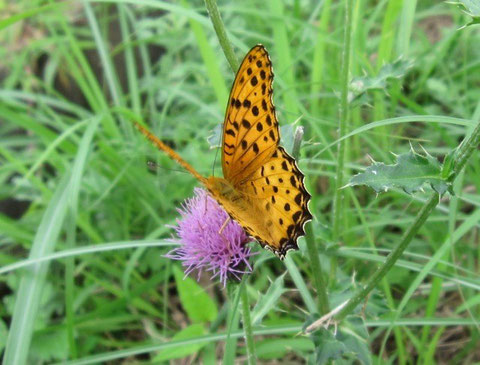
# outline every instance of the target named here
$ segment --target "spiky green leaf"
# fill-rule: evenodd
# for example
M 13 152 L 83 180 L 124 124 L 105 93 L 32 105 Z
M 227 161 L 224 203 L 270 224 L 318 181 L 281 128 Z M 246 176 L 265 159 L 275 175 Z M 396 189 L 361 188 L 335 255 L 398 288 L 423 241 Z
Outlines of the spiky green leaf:
M 348 316 L 337 329 L 333 331 L 323 328 L 311 335 L 313 341 L 315 346 L 316 364 L 326 364 L 335 361 L 351 363 L 352 361 L 364 364 L 371 364 L 371 359 L 368 342 L 368 334 L 363 319 L 358 316 Z
M 458 7 L 465 13 L 473 19 L 468 23 L 464 25 L 461 29 L 465 27 L 477 24 L 480 24 L 480 2 L 477 0 L 461 0 L 457 1 L 448 1 L 447 3 L 454 5 Z
M 392 188 L 399 188 L 410 194 L 419 190 L 424 186 L 428 185 L 434 190 L 440 194 L 444 194 L 449 189 L 450 183 L 447 178 L 442 175 L 442 167 L 435 157 L 428 154 L 425 156 L 420 155 L 412 151 L 397 156 L 397 162 L 392 165 L 387 165 L 375 162 L 362 173 L 356 175 L 351 178 L 347 186 L 366 185 L 372 188 L 377 192 L 385 192 Z
M 353 78 L 350 84 L 350 102 L 357 104 L 367 104 L 368 99 L 365 93 L 370 90 L 379 90 L 387 88 L 387 83 L 389 79 L 400 79 L 407 73 L 408 69 L 412 67 L 413 63 L 409 60 L 399 58 L 395 62 L 386 64 L 382 66 L 377 75 L 373 76 L 362 76 Z

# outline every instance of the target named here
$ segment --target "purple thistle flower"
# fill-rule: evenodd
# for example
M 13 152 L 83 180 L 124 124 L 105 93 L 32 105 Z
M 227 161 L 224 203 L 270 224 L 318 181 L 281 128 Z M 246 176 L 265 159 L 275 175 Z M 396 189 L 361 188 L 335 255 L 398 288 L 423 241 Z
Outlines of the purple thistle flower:
M 182 261 L 186 275 L 199 268 L 199 276 L 203 270 L 212 272 L 214 277 L 218 276 L 225 287 L 227 278 L 232 276 L 239 280 L 243 274 L 252 272 L 248 259 L 252 254 L 246 244 L 249 240 L 245 232 L 236 221 L 230 220 L 220 235 L 219 231 L 229 215 L 204 189 L 194 188 L 195 196 L 186 200 L 178 210 L 181 216 L 177 221 L 177 226 L 174 227 L 179 238 L 180 247 L 173 249 L 165 257 Z

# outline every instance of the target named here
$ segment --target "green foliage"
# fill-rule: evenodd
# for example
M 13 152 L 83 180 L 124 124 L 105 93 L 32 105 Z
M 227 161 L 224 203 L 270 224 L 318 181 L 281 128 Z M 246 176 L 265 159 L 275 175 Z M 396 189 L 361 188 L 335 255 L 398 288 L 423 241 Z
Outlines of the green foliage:
M 404 77 L 408 71 L 413 65 L 413 61 L 402 59 L 400 58 L 394 62 L 383 65 L 375 76 L 363 76 L 355 77 L 350 81 L 349 89 L 352 94 L 350 102 L 355 105 L 367 102 L 366 93 L 373 90 L 382 90 L 386 93 L 387 89 L 388 81 L 394 79 L 398 80 Z
M 208 295 L 203 288 L 199 285 L 191 278 L 185 275 L 182 270 L 177 267 L 179 266 L 174 266 L 173 271 L 177 288 L 182 306 L 187 313 L 192 322 L 202 323 L 212 321 L 217 317 L 218 311 L 216 304 Z
M 313 351 L 314 347 L 312 342 L 310 339 L 297 337 L 298 338 L 288 338 L 268 339 L 260 340 L 255 344 L 256 348 L 256 352 L 259 359 L 268 360 L 278 359 L 282 359 L 290 353 L 293 352 L 300 354 L 307 352 Z
M 205 274 L 200 285 L 194 276 L 185 279 L 180 265 L 164 257 L 173 244 L 168 242 L 181 203 L 198 183 L 165 156 L 152 148 L 131 126 L 130 119 L 142 120 L 202 174 L 221 176 L 220 155 L 209 147 L 220 142 L 218 126 L 224 118 L 225 100 L 234 76 L 202 1 L 160 1 L 54 2 L 18 0 L 2 2 L 0 28 L 0 351 L 5 363 L 103 363 L 169 361 L 211 363 L 223 361 L 228 365 L 244 360 L 245 350 L 239 295 L 235 296 Z M 479 357 L 479 303 L 480 154 L 475 153 L 458 181 L 452 182 L 458 159 L 463 153 L 458 144 L 471 133 L 480 117 L 479 10 L 477 1 L 454 1 L 461 10 L 437 1 L 352 1 L 350 70 L 343 70 L 345 15 L 345 1 L 219 2 L 227 37 L 237 60 L 255 43 L 262 43 L 269 50 L 275 74 L 273 99 L 281 128 L 282 144 L 290 150 L 296 125 L 306 128 L 298 160 L 312 197 L 311 242 L 317 247 L 331 310 L 353 296 L 385 262 L 424 205 L 424 195 L 405 196 L 397 165 L 409 167 L 408 192 L 433 185 L 437 191 L 457 194 L 434 202 L 438 205 L 391 271 L 377 284 L 366 302 L 359 303 L 353 313 L 364 313 L 370 336 L 353 320 L 320 332 L 316 343 L 300 335 L 303 318 L 318 311 L 318 280 L 305 239 L 299 239 L 300 252 L 290 252 L 283 263 L 252 243 L 254 271 L 245 285 L 249 297 L 257 356 L 268 361 L 299 363 L 337 357 L 336 363 L 344 363 L 359 353 L 367 364 L 366 348 L 381 362 L 405 364 L 445 362 L 463 363 Z M 360 176 L 381 191 L 392 188 L 388 194 L 374 194 L 363 188 L 336 189 L 336 175 L 351 176 L 362 169 L 362 162 L 367 154 L 381 161 L 385 181 L 378 181 L 369 168 Z M 423 145 L 433 156 L 445 156 L 442 165 L 430 156 L 403 156 L 391 166 L 391 152 L 408 151 L 408 140 Z M 344 169 L 338 168 L 338 140 L 345 141 Z M 332 217 L 332 199 L 338 195 L 338 220 Z M 339 109 L 339 96 L 348 92 L 347 108 Z M 216 127 L 217 133 L 210 143 L 206 139 Z M 342 136 L 339 132 L 339 119 L 345 122 Z
M 56 330 L 35 334 L 31 346 L 31 361 L 41 361 L 49 363 L 66 359 L 69 355 L 68 336 L 65 328 Z
M 403 189 L 406 193 L 411 194 L 423 188 L 424 185 L 429 185 L 432 189 L 440 194 L 444 194 L 449 189 L 450 185 L 448 179 L 443 177 L 441 164 L 432 156 L 427 153 L 424 157 L 412 151 L 396 156 L 397 162 L 392 165 L 386 165 L 382 163 L 375 162 L 362 173 L 357 174 L 351 178 L 347 186 L 366 185 L 372 188 L 378 193 L 387 191 L 393 188 Z
M 284 284 L 284 275 L 282 275 L 278 278 L 274 280 L 271 284 L 265 294 L 260 297 L 253 310 L 251 316 L 252 324 L 257 325 L 261 324 L 263 318 L 269 313 L 277 308 L 278 302 L 285 291 Z
M 0 351 L 4 351 L 3 350 L 6 344 L 7 334 L 8 336 L 8 330 L 7 326 L 4 321 L 0 319 Z
M 449 182 L 452 180 L 452 176 L 455 165 L 455 162 L 457 150 L 455 149 L 449 153 L 445 156 L 444 161 L 442 167 L 441 175 L 443 179 Z M 453 190 L 449 188 L 449 193 L 454 194 Z
M 349 316 L 340 326 L 333 331 L 323 328 L 311 335 L 312 339 L 315 344 L 316 364 L 326 364 L 332 361 L 339 362 L 337 361 L 348 360 L 347 364 L 358 360 L 361 364 L 371 364 L 372 362 L 368 344 L 368 334 L 363 319 L 357 316 Z
M 468 23 L 464 25 L 464 27 L 473 25 L 478 24 L 480 24 L 480 2 L 476 0 L 461 0 L 457 1 L 447 1 L 447 3 L 458 6 L 463 11 L 469 16 L 473 19 Z
M 195 342 L 189 345 L 187 344 L 180 347 L 169 349 L 163 350 L 153 358 L 153 362 L 158 362 L 165 361 L 173 359 L 183 358 L 196 353 L 206 345 L 206 342 L 202 342 L 194 341 Z M 171 339 L 171 341 L 176 341 L 183 340 L 194 339 L 200 336 L 206 332 L 202 323 L 198 323 L 189 326 L 177 332 Z

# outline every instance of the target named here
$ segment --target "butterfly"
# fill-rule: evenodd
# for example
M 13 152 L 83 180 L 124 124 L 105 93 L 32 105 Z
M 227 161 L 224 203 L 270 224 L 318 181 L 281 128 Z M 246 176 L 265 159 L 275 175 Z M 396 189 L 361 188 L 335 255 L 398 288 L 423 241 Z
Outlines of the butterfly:
M 222 162 L 223 178 L 212 176 L 205 178 L 175 152 L 140 124 L 136 123 L 137 128 L 158 148 L 166 153 L 199 180 L 230 216 L 242 226 L 246 233 L 259 242 L 261 246 L 270 250 L 283 260 L 289 250 L 298 249 L 297 239 L 305 234 L 303 225 L 312 219 L 308 204 L 311 197 L 304 184 L 304 175 L 299 169 L 294 158 L 289 155 L 279 144 L 280 139 L 278 121 L 272 99 L 273 92 L 272 85 L 274 76 L 270 57 L 263 45 L 256 45 L 246 55 L 242 62 L 232 85 L 223 126 L 222 151 Z

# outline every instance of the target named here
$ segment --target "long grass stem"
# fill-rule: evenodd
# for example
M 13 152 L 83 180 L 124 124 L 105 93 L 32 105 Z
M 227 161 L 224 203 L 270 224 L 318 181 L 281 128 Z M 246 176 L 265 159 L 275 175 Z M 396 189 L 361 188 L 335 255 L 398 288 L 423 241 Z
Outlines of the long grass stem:
M 247 363 L 250 365 L 255 365 L 256 361 L 255 346 L 253 334 L 250 313 L 250 309 L 248 297 L 247 288 L 245 280 L 241 284 L 239 289 L 241 292 L 242 311 L 243 323 L 244 334 L 246 342 L 247 354 Z
M 216 4 L 216 0 L 205 0 L 206 7 L 215 30 L 221 46 L 233 72 L 237 71 L 239 64 L 227 35 L 225 28 Z M 247 289 L 245 279 L 244 279 L 239 287 L 240 293 L 240 297 L 242 304 L 242 309 L 243 325 L 245 336 L 247 351 L 247 363 L 250 365 L 256 364 L 256 357 L 250 312 Z
M 341 98 L 339 112 L 339 133 L 338 137 L 341 138 L 348 132 L 348 120 L 349 116 L 348 93 L 350 66 L 351 41 L 352 5 L 350 0 L 345 0 L 345 27 L 343 51 L 342 62 L 341 87 Z M 338 241 L 342 216 L 342 212 L 343 190 L 342 191 L 344 172 L 345 148 L 345 141 L 341 140 L 338 145 L 337 156 L 337 166 L 335 184 L 335 194 L 333 208 L 333 239 Z
M 239 64 L 227 35 L 225 27 L 220 15 L 217 5 L 215 0 L 205 0 L 205 4 L 214 28 L 222 48 L 229 64 L 231 68 L 234 73 L 238 70 Z
M 320 315 L 324 314 L 329 312 L 329 305 L 325 282 L 321 265 L 318 249 L 315 243 L 312 223 L 305 225 L 305 230 L 306 234 L 305 238 L 311 266 L 311 270 L 313 275 L 313 281 L 318 297 L 318 311 Z M 297 127 L 294 137 L 294 141 L 292 151 L 292 156 L 296 159 L 298 159 L 300 148 L 302 142 L 304 131 L 303 127 Z

